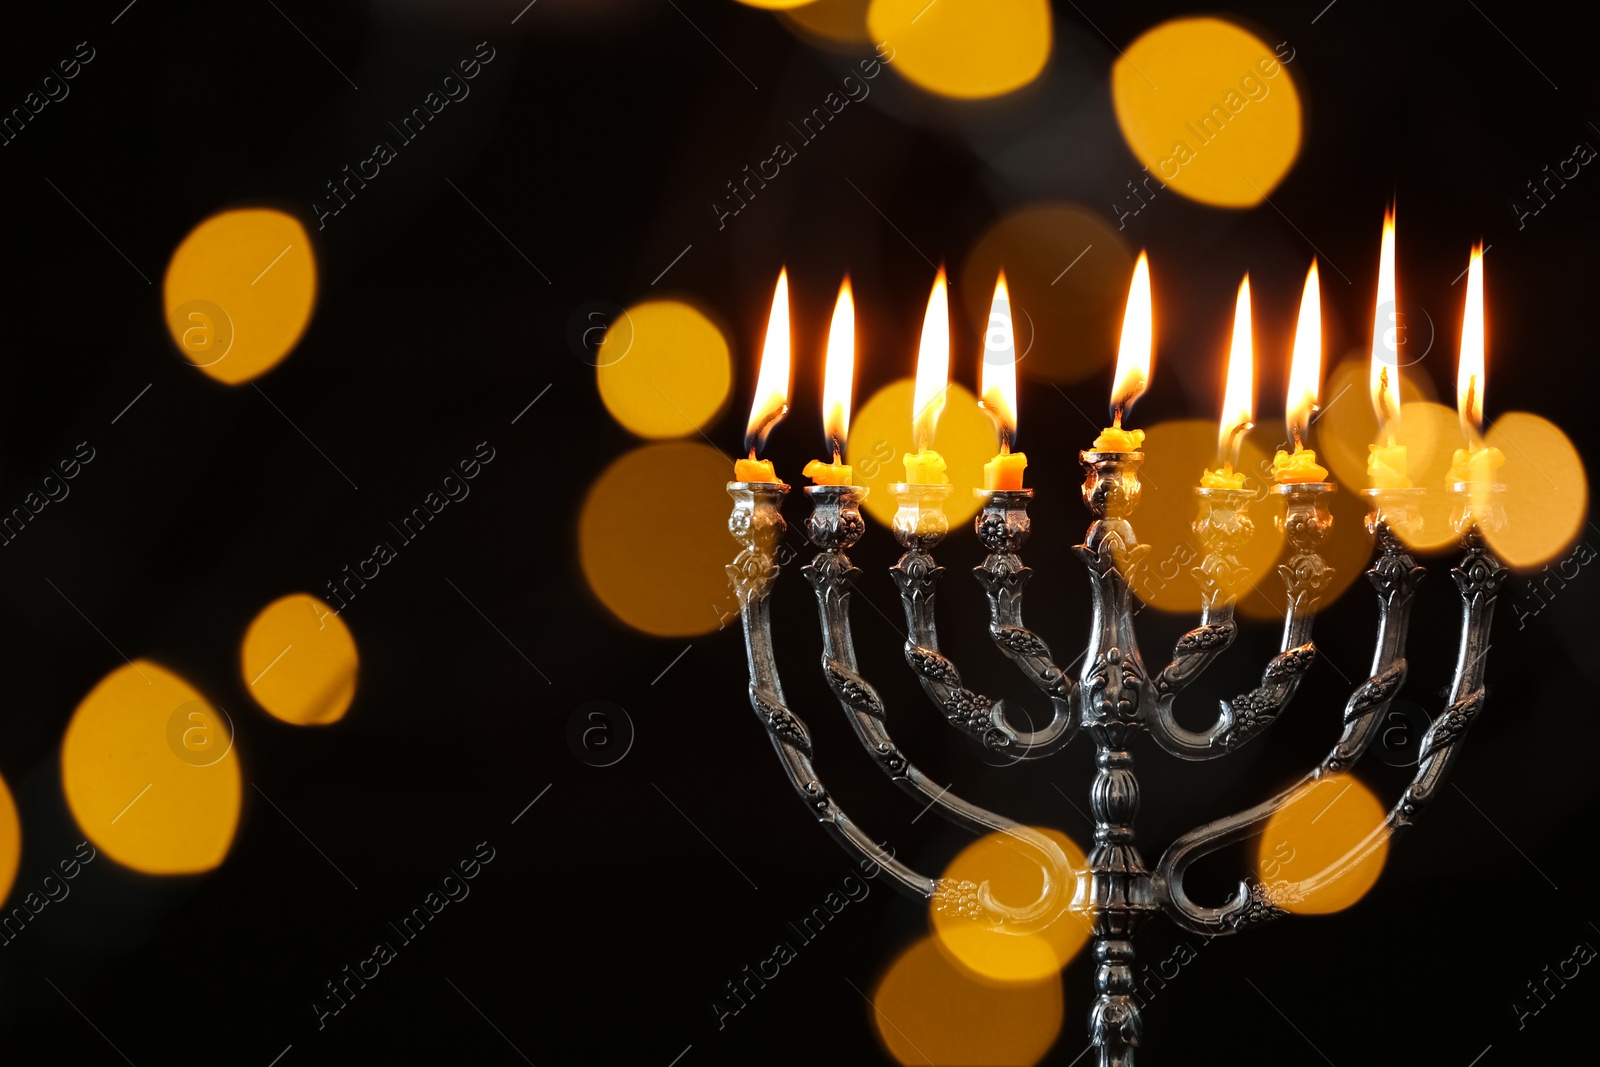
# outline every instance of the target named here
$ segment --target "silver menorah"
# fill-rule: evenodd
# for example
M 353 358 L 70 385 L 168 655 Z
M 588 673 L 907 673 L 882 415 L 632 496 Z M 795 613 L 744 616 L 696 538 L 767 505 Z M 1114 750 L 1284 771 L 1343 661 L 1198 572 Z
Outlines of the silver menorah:
M 1425 734 L 1413 780 L 1382 823 L 1324 871 L 1293 884 L 1246 877 L 1225 903 L 1209 907 L 1188 897 L 1182 882 L 1190 863 L 1256 833 L 1299 791 L 1327 775 L 1350 770 L 1369 747 L 1406 675 L 1405 643 L 1413 595 L 1423 574 L 1400 535 L 1420 521 L 1420 489 L 1366 489 L 1376 558 L 1366 573 L 1378 595 L 1379 616 L 1371 672 L 1345 702 L 1342 734 L 1329 753 L 1299 781 L 1259 805 L 1183 834 L 1150 871 L 1134 842 L 1139 789 L 1129 748 L 1133 734 L 1146 729 L 1169 754 L 1200 761 L 1236 751 L 1279 718 L 1317 654 L 1310 638 L 1315 611 L 1334 573 L 1318 552 L 1333 523 L 1325 504 L 1334 488 L 1328 481 L 1275 485 L 1288 552 L 1278 570 L 1288 592 L 1280 650 L 1265 666 L 1259 687 L 1222 702 L 1211 728 L 1196 732 L 1179 725 L 1172 710 L 1176 699 L 1235 639 L 1234 605 L 1249 580 L 1235 553 L 1253 533 L 1248 490 L 1199 488 L 1194 528 L 1206 551 L 1194 573 L 1202 594 L 1201 621 L 1178 640 L 1170 663 L 1153 676 L 1144 665 L 1135 636 L 1131 581 L 1150 546 L 1138 543 L 1129 519 L 1139 500 L 1142 452 L 1086 451 L 1082 497 L 1094 519 L 1075 553 L 1089 568 L 1093 617 L 1080 675 L 1075 682 L 1022 620 L 1022 593 L 1030 572 L 1018 555 L 1031 530 L 1027 507 L 1034 490 L 987 491 L 974 526 L 989 555 L 975 571 L 988 596 L 990 637 L 1050 702 L 1048 722 L 1036 732 L 1016 729 L 1004 702 L 970 691 L 939 646 L 935 620 L 936 548 L 949 529 L 942 507 L 949 485 L 896 484 L 894 531 L 905 552 L 890 570 L 900 590 L 908 631 L 904 654 L 926 693 L 952 725 L 989 750 L 1028 760 L 1055 753 L 1084 728 L 1095 743 L 1097 771 L 1090 792 L 1095 840 L 1081 869 L 1073 870 L 1054 840 L 937 787 L 910 762 L 890 735 L 883 701 L 859 671 L 848 615 L 857 570 L 845 553 L 863 536 L 862 486 L 808 486 L 813 506 L 805 530 L 818 551 L 804 571 L 815 591 L 823 635 L 822 671 L 860 740 L 891 780 L 969 831 L 1000 833 L 1039 859 L 1045 882 L 1038 900 L 1019 907 L 996 900 L 989 884 L 924 876 L 893 857 L 843 811 L 817 776 L 808 728 L 786 705 L 774 658 L 769 605 L 785 523 L 779 509 L 789 487 L 779 482 L 731 482 L 730 532 L 744 546 L 728 569 L 741 609 L 753 705 L 796 791 L 846 850 L 881 867 L 901 888 L 934 906 L 1004 930 L 1065 910 L 1092 926 L 1096 994 L 1088 1025 L 1101 1067 L 1131 1067 L 1142 1030 L 1134 986 L 1132 935 L 1158 909 L 1187 931 L 1212 938 L 1283 918 L 1296 901 L 1341 878 L 1412 822 L 1440 788 L 1484 699 L 1483 678 L 1494 599 L 1505 569 L 1484 542 L 1483 531 L 1503 522 L 1494 486 L 1455 483 L 1452 521 L 1466 555 L 1452 571 L 1462 602 L 1462 627 L 1448 706 Z

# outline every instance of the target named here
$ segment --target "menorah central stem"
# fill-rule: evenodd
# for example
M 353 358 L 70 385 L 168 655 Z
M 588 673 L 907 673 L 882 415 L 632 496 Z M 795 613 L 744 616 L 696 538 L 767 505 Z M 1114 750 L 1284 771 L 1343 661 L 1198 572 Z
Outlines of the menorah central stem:
M 1158 908 L 1153 881 L 1134 843 L 1133 822 L 1139 806 L 1139 791 L 1128 746 L 1131 736 L 1144 728 L 1143 715 L 1151 689 L 1134 637 L 1129 577 L 1148 546 L 1139 545 L 1126 518 L 1138 501 L 1140 453 L 1084 452 L 1082 458 L 1086 473 L 1082 496 L 1095 518 L 1077 552 L 1090 569 L 1094 616 L 1079 693 L 1083 726 L 1097 746 L 1097 773 L 1091 789 L 1091 809 L 1095 824 L 1095 843 L 1088 857 L 1094 924 L 1097 996 L 1090 1015 L 1090 1028 L 1100 1067 L 1132 1067 L 1141 1029 L 1134 989 L 1132 934 L 1147 915 Z

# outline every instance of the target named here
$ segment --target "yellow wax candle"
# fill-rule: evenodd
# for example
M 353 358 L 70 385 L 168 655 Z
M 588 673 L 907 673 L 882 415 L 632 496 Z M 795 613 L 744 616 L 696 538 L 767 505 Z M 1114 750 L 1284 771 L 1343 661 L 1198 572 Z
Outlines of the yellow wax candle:
M 1297 446 L 1292 453 L 1280 449 L 1276 452 L 1272 464 L 1272 477 L 1277 484 L 1294 484 L 1326 481 L 1328 469 L 1318 464 L 1316 454 L 1313 450 Z
M 1143 430 L 1125 430 L 1119 425 L 1103 429 L 1093 442 L 1092 451 L 1119 452 L 1132 452 L 1141 450 L 1145 434 Z
M 1210 489 L 1240 490 L 1244 489 L 1247 476 L 1245 472 L 1241 471 L 1235 472 L 1230 463 L 1224 463 L 1220 470 L 1207 469 L 1203 471 L 1200 483 L 1201 488 Z
M 1016 452 L 1001 452 L 984 465 L 984 488 L 991 490 L 1019 490 L 1023 488 L 1023 473 L 1027 465 L 1026 453 Z
M 1470 449 L 1458 449 L 1454 451 L 1452 464 L 1446 483 L 1466 482 L 1476 485 L 1488 485 L 1494 481 L 1494 471 L 1504 465 L 1505 457 L 1497 447 L 1479 447 Z
M 911 484 L 949 484 L 949 479 L 946 473 L 946 460 L 934 449 L 922 449 L 916 452 L 904 454 L 905 482 Z
M 812 480 L 814 485 L 838 485 L 847 486 L 853 484 L 853 467 L 836 461 L 830 464 L 814 459 L 803 468 L 803 474 Z
M 1412 488 L 1412 483 L 1407 474 L 1407 453 L 1406 446 L 1392 443 L 1392 438 L 1391 443 L 1384 445 L 1369 445 L 1369 458 L 1367 469 L 1373 488 L 1385 489 Z
M 735 461 L 734 476 L 736 482 L 767 482 L 776 483 L 780 481 L 775 473 L 771 460 L 757 459 L 753 456 L 749 458 L 740 458 Z

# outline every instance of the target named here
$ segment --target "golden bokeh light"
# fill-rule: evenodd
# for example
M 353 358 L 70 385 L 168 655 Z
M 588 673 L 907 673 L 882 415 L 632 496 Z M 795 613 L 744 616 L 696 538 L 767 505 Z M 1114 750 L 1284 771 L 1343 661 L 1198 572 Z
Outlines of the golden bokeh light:
M 872 40 L 888 45 L 891 67 L 919 87 L 941 96 L 964 99 L 987 98 L 1006 94 L 1032 82 L 1043 70 L 1051 52 L 1053 37 L 1052 15 L 1046 0 L 872 0 L 867 17 Z
M 1378 421 L 1368 393 L 1369 372 L 1367 355 L 1348 355 L 1333 368 L 1321 390 L 1323 408 L 1312 424 L 1310 435 L 1313 446 L 1336 480 L 1357 491 L 1370 485 L 1367 469 L 1370 445 L 1378 441 Z M 1410 439 L 1409 414 L 1403 414 L 1399 443 L 1407 446 L 1409 467 L 1420 469 L 1435 461 L 1433 451 L 1439 444 L 1438 436 L 1429 429 L 1417 431 L 1416 439 Z M 1436 392 L 1427 374 L 1399 374 L 1402 413 L 1408 413 L 1410 404 L 1436 400 Z M 1422 485 L 1422 481 L 1412 474 L 1413 484 Z M 1447 457 L 1454 444 L 1443 449 Z M 1457 430 L 1450 440 L 1460 437 Z
M 1191 526 L 1199 512 L 1199 499 L 1194 495 L 1202 470 L 1210 464 L 1216 450 L 1217 424 L 1204 418 L 1162 422 L 1146 430 L 1145 462 L 1141 470 L 1142 491 L 1140 506 L 1133 518 L 1140 542 L 1155 546 L 1134 574 L 1133 591 L 1143 602 L 1161 610 L 1186 613 L 1200 610 L 1202 590 L 1192 574 L 1205 556 L 1205 546 Z M 1236 554 L 1249 582 L 1262 583 L 1276 562 L 1283 539 L 1273 525 L 1272 516 L 1281 505 L 1264 491 L 1270 483 L 1270 455 L 1256 435 L 1245 435 L 1237 469 L 1248 474 L 1246 488 L 1255 492 L 1258 500 L 1250 505 L 1255 532 Z
M 809 39 L 832 46 L 854 46 L 869 43 L 871 39 L 868 29 L 867 16 L 870 0 L 812 0 L 799 6 L 783 10 L 778 15 L 782 21 Z
M 862 504 L 870 515 L 890 527 L 898 504 L 887 486 L 904 480 L 903 455 L 913 451 L 911 417 L 915 386 L 914 380 L 907 378 L 886 385 L 866 401 L 854 415 L 845 460 L 854 469 L 854 482 L 871 490 Z M 997 452 L 997 430 L 968 389 L 953 383 L 947 387 L 945 409 L 938 423 L 934 445 L 945 460 L 952 491 L 943 508 L 952 530 L 975 515 L 981 503 L 972 491 L 983 486 L 983 465 Z
M 770 10 L 781 10 L 799 8 L 817 1 L 815 0 L 736 0 L 742 4 L 751 7 Z
M 1485 445 L 1501 449 L 1506 464 L 1498 473 L 1507 488 L 1496 496 L 1504 506 L 1506 522 L 1502 526 L 1486 528 L 1485 537 L 1500 559 L 1517 568 L 1533 568 L 1552 560 L 1574 542 L 1585 521 L 1588 504 L 1587 480 L 1581 455 L 1562 430 L 1542 417 L 1526 412 L 1508 412 L 1497 419 L 1485 437 Z
M 0 777 L 0 905 L 5 902 L 13 885 L 20 861 L 21 841 L 20 819 L 12 796 L 4 779 Z
M 1270 194 L 1295 161 L 1301 144 L 1302 108 L 1294 83 L 1273 47 L 1231 22 L 1209 16 L 1166 21 L 1136 39 L 1112 66 L 1112 93 L 1116 116 L 1130 149 L 1155 179 L 1155 192 L 1164 185 L 1193 200 L 1224 207 L 1251 207 Z
M 227 720 L 179 675 L 143 658 L 111 671 L 92 689 L 75 710 L 64 735 L 61 754 L 62 782 L 67 804 L 82 831 L 96 847 L 124 865 L 146 873 L 168 875 L 195 873 L 220 865 L 236 833 L 241 805 L 241 775 Z
M 1038 827 L 1033 829 L 1052 840 L 1067 858 L 1069 869 L 1051 872 L 1052 879 L 1062 888 L 1057 907 L 1036 922 L 998 926 L 958 915 L 935 906 L 930 907 L 931 927 L 942 948 L 965 968 L 986 979 L 1004 982 L 1034 982 L 1048 979 L 1065 967 L 1086 943 L 1092 931 L 1089 917 L 1067 910 L 1074 892 L 1076 875 L 1087 863 L 1079 846 L 1059 830 Z M 996 900 L 1017 907 L 1039 899 L 1043 888 L 1042 855 L 1023 842 L 997 832 L 984 835 L 962 850 L 945 870 L 945 878 L 979 883 L 988 882 Z
M 1000 983 L 987 981 L 954 964 L 941 950 L 937 939 L 930 937 L 915 942 L 890 966 L 872 995 L 872 1016 L 881 1042 L 897 1063 L 910 1067 L 978 1065 L 985 1067 L 1031 1067 L 1042 1060 L 1059 1035 L 1063 1017 L 1063 1000 L 1060 976 L 1053 973 L 1045 980 L 1029 983 Z
M 1121 321 L 1135 259 L 1114 229 L 1095 212 L 1071 203 L 1042 203 L 1012 211 L 989 228 L 968 253 L 957 290 L 964 302 L 968 322 L 987 323 L 993 280 L 1003 269 L 1007 276 L 1020 373 L 1039 382 L 1074 383 L 1102 373 L 1118 350 Z
M 1313 781 L 1295 792 L 1271 817 L 1259 842 L 1258 873 L 1273 903 L 1295 914 L 1329 914 L 1352 906 L 1368 892 L 1382 873 L 1388 850 L 1385 808 L 1361 782 L 1349 775 L 1335 774 Z M 1346 870 L 1345 857 L 1368 841 L 1374 846 L 1352 855 Z
M 731 504 L 725 486 L 733 477 L 733 461 L 703 443 L 675 442 L 643 445 L 619 457 L 596 480 L 585 499 L 578 521 L 579 560 L 586 582 L 599 600 L 624 624 L 652 635 L 682 637 L 706 634 L 731 621 L 737 626 L 738 606 L 729 587 L 725 566 L 731 562 L 739 547 L 726 531 Z M 642 539 L 638 521 L 640 515 L 650 515 L 650 524 Z
M 1315 610 L 1325 610 L 1359 582 L 1364 590 L 1368 586 L 1361 579 L 1372 558 L 1373 540 L 1365 527 L 1365 519 L 1370 507 L 1368 501 L 1350 486 L 1335 482 L 1335 491 L 1324 499 L 1324 508 L 1333 520 L 1316 551 L 1331 572 L 1324 580 Z M 1287 611 L 1287 591 L 1276 566 L 1287 565 L 1296 550 L 1276 531 L 1276 522 L 1286 514 L 1285 499 L 1273 493 L 1251 510 L 1258 537 L 1270 530 L 1277 543 L 1278 555 L 1271 573 L 1254 585 L 1239 602 L 1237 612 L 1246 619 L 1281 623 Z M 1333 664 L 1324 656 L 1324 664 L 1337 677 L 1344 672 L 1338 684 L 1357 685 L 1363 678 L 1354 673 L 1356 664 Z M 1255 473 L 1257 481 L 1262 477 L 1259 466 Z
M 164 313 L 171 337 L 182 355 L 211 378 L 230 384 L 247 383 L 272 369 L 295 348 L 310 321 L 316 298 L 317 268 L 310 237 L 298 219 L 277 210 L 256 208 L 224 211 L 203 221 L 184 238 L 172 255 L 163 284 Z
M 241 676 L 255 701 L 272 716 L 295 725 L 329 724 L 343 718 L 353 699 L 357 683 L 358 657 L 354 639 L 345 623 L 326 603 L 311 594 L 300 593 L 284 596 L 263 608 L 248 627 L 240 647 Z
M 598 389 L 609 414 L 631 432 L 649 439 L 671 439 L 695 433 L 718 415 L 729 396 L 732 380 L 731 348 L 719 328 L 697 308 L 677 300 L 651 300 L 634 305 L 610 324 L 596 356 Z

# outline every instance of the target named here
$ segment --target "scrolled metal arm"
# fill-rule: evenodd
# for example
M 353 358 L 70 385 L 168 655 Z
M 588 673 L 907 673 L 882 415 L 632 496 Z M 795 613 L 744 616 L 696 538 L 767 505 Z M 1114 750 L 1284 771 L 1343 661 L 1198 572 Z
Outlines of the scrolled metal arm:
M 1191 731 L 1177 723 L 1172 704 L 1185 684 L 1234 639 L 1232 604 L 1240 571 L 1227 545 L 1244 507 L 1243 490 L 1200 490 L 1203 508 L 1195 528 L 1204 535 L 1215 525 L 1225 545 L 1212 551 L 1195 575 L 1201 581 L 1204 600 L 1201 626 L 1179 639 L 1172 664 L 1159 675 L 1148 728 L 1166 751 L 1185 760 L 1207 760 L 1236 750 L 1271 726 L 1288 704 L 1317 655 L 1310 639 L 1315 609 L 1334 574 L 1318 551 L 1332 522 L 1322 501 L 1334 489 L 1330 482 L 1276 484 L 1272 491 L 1285 497 L 1286 513 L 1278 522 L 1292 549 L 1289 560 L 1278 568 L 1289 596 L 1280 650 L 1265 667 L 1259 687 L 1219 703 L 1219 716 L 1207 730 Z
M 731 482 L 727 488 L 735 503 L 729 521 L 730 532 L 744 547 L 726 569 L 740 606 L 749 672 L 749 700 L 770 739 L 789 780 L 818 821 L 851 855 L 878 865 L 902 891 L 947 910 L 1001 927 L 1014 922 L 1031 922 L 1064 906 L 1060 902 L 1064 880 L 1047 867 L 1040 898 L 1020 908 L 996 900 L 988 883 L 936 878 L 923 875 L 900 861 L 851 820 L 826 789 L 813 766 L 811 737 L 803 721 L 787 708 L 773 653 L 770 619 L 770 594 L 778 572 L 775 550 L 787 526 L 778 509 L 789 487 L 783 483 Z M 1029 830 L 1002 830 L 1029 848 L 1037 848 Z M 1066 871 L 1064 856 L 1057 870 Z

